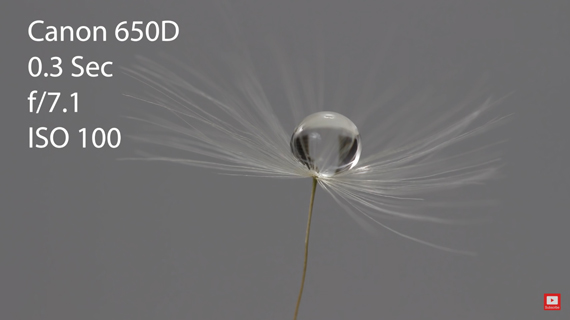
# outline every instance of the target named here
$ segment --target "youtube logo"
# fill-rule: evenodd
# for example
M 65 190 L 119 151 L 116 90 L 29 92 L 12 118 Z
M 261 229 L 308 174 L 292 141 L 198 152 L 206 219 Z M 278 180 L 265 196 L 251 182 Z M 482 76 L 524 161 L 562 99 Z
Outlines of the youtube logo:
M 551 293 L 546 293 L 548 294 L 544 294 L 544 310 L 561 310 L 561 294 Z

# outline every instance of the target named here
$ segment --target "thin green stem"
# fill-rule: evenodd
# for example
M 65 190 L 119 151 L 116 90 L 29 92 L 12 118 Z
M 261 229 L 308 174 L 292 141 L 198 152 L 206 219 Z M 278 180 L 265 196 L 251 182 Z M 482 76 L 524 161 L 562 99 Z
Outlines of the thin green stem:
M 308 258 L 309 238 L 313 207 L 317 184 L 317 179 L 313 176 L 313 181 L 311 194 L 307 225 L 305 239 L 305 248 L 303 269 L 302 278 L 300 289 L 298 297 L 294 316 L 294 320 L 297 320 L 297 317 L 303 292 L 306 274 Z

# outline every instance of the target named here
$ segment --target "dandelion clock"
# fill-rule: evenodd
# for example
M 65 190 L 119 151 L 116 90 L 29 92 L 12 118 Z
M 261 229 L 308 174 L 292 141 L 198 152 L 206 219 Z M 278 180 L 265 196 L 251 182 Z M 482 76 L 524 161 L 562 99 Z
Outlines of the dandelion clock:
M 164 161 L 210 169 L 244 179 L 251 177 L 307 179 L 307 191 L 310 195 L 300 287 L 293 314 L 295 320 L 298 316 L 307 271 L 312 214 L 320 209 L 312 206 L 319 189 L 357 222 L 368 229 L 372 227 L 436 249 L 465 254 L 473 253 L 430 242 L 398 230 L 390 225 L 390 220 L 403 219 L 438 223 L 450 221 L 446 218 L 421 210 L 434 205 L 430 196 L 434 191 L 449 192 L 466 185 L 479 184 L 497 176 L 500 163 L 499 141 L 483 140 L 480 144 L 473 140 L 504 121 L 506 117 L 493 117 L 488 111 L 498 103 L 477 89 L 454 102 L 453 109 L 438 113 L 437 105 L 445 103 L 436 99 L 427 99 L 429 92 L 406 92 L 403 85 L 376 85 L 371 76 L 360 94 L 347 90 L 344 99 L 337 96 L 342 90 L 324 88 L 321 63 L 292 62 L 284 57 L 284 50 L 275 50 L 272 71 L 267 71 L 267 62 L 259 63 L 243 47 L 234 54 L 225 53 L 214 60 L 215 66 L 204 67 L 193 60 L 166 56 L 155 59 L 139 58 L 125 73 L 137 81 L 143 89 L 128 95 L 157 110 L 137 119 L 151 130 L 142 129 L 134 136 L 137 140 L 171 150 L 178 155 L 145 153 L 137 160 Z M 262 80 L 265 73 L 278 74 L 279 83 Z M 373 114 L 381 114 L 379 122 L 370 120 Z M 335 77 L 342 83 L 343 72 L 338 72 Z M 283 98 L 276 103 L 275 95 Z M 260 183 L 272 183 L 269 178 Z M 427 116 L 435 112 L 438 116 Z

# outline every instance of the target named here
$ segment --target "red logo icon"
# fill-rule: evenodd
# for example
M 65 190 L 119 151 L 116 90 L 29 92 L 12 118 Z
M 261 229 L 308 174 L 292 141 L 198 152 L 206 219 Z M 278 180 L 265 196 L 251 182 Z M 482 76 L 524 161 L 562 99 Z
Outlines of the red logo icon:
M 561 294 L 557 293 L 546 293 L 548 294 L 544 294 L 544 310 L 561 310 Z

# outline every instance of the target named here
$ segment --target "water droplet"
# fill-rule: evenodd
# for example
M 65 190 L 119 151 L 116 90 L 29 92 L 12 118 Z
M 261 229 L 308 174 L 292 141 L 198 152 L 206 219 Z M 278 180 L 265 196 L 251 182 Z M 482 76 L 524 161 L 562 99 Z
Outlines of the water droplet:
M 357 128 L 353 122 L 341 114 L 326 111 L 328 112 L 317 112 L 306 117 L 296 128 L 291 138 L 290 144 L 291 150 L 297 159 L 320 176 L 329 177 L 337 173 L 348 170 L 356 165 L 360 157 L 361 151 L 361 145 L 360 136 Z

